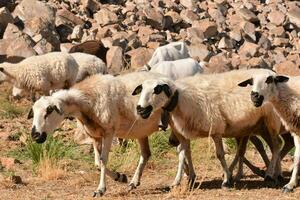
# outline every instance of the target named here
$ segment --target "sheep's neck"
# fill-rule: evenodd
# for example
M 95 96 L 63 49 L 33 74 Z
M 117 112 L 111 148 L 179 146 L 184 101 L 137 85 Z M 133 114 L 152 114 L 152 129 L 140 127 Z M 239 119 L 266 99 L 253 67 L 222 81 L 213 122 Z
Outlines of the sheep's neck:
M 293 129 L 300 130 L 300 109 L 296 107 L 295 107 L 300 100 L 291 90 L 288 86 L 284 85 L 282 85 L 278 90 L 279 92 L 277 97 L 270 100 L 273 105 L 280 116 L 288 125 L 290 129 Z

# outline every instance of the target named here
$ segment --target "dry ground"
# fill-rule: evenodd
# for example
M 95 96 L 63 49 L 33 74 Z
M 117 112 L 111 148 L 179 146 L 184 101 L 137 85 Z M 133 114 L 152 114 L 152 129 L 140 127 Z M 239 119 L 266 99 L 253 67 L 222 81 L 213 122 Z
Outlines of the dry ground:
M 29 133 L 31 122 L 26 119 L 26 114 L 29 109 L 30 102 L 23 100 L 18 102 L 14 101 L 10 104 L 8 100 L 9 87 L 5 86 L 0 86 L 0 157 L 14 157 L 20 160 L 22 164 L 16 164 L 10 169 L 0 169 L 0 200 L 13 199 L 46 199 L 92 199 L 91 194 L 97 186 L 99 176 L 97 171 L 93 165 L 93 155 L 90 151 L 90 146 L 72 146 L 71 150 L 72 156 L 67 156 L 58 161 L 56 167 L 47 168 L 47 164 L 43 167 L 34 165 L 31 159 L 25 156 L 25 152 L 26 146 L 21 144 L 20 140 L 14 141 L 4 138 L 5 135 L 9 134 L 18 138 Z M 192 191 L 187 191 L 185 186 L 186 180 L 184 180 L 181 186 L 170 191 L 167 190 L 167 186 L 171 183 L 176 173 L 177 157 L 175 151 L 166 146 L 167 135 L 161 132 L 158 137 L 152 137 L 152 146 L 154 153 L 145 170 L 141 184 L 137 189 L 131 192 L 127 192 L 127 184 L 118 183 L 108 178 L 107 191 L 105 195 L 102 199 L 240 199 L 238 200 L 247 199 L 300 199 L 300 188 L 296 189 L 292 194 L 282 194 L 281 189 L 284 183 L 277 187 L 271 184 L 265 183 L 262 178 L 253 175 L 248 168 L 244 167 L 245 177 L 230 190 L 226 190 L 220 189 L 222 178 L 222 171 L 218 160 L 214 157 L 212 144 L 209 145 L 207 139 L 200 139 L 193 143 L 193 156 L 196 170 L 198 183 L 201 183 L 199 188 Z M 110 167 L 124 173 L 131 177 L 138 161 L 138 150 L 134 142 L 130 142 L 129 147 L 125 150 L 115 146 L 110 157 Z M 64 135 L 63 139 L 66 144 L 71 144 L 74 122 L 67 121 L 64 126 L 55 133 Z M 264 167 L 256 152 L 250 144 L 247 157 L 258 166 Z M 20 175 L 24 184 L 14 184 L 9 180 L 12 175 Z M 286 172 L 292 161 L 290 155 L 283 162 L 283 168 Z M 230 150 L 227 156 L 228 162 L 233 159 L 234 151 Z M 285 181 L 289 180 L 287 176 Z

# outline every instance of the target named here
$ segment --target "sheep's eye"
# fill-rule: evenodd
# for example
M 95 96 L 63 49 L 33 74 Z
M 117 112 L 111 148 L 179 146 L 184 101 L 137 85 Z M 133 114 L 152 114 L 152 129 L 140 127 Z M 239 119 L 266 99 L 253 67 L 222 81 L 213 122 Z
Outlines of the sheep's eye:
M 270 76 L 266 79 L 265 83 L 269 84 L 274 82 L 272 81 L 274 80 L 272 76 Z
M 46 110 L 46 114 L 44 118 L 46 119 L 48 115 L 50 115 L 54 110 L 55 109 L 51 106 L 48 106 Z
M 154 89 L 154 94 L 160 94 L 161 93 L 163 88 L 162 87 L 161 85 L 157 85 Z

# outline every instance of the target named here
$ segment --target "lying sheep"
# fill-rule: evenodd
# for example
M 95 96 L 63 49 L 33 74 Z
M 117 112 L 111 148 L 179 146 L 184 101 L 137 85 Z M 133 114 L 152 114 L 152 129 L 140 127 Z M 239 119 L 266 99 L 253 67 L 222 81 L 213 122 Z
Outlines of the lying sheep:
M 184 59 L 177 60 L 171 61 L 162 61 L 158 63 L 153 66 L 148 66 L 147 70 L 142 70 L 145 71 L 149 71 L 158 73 L 163 74 L 174 80 L 175 80 L 189 76 L 192 76 L 198 73 L 202 73 L 204 69 L 200 66 L 198 62 L 191 58 L 186 58 Z
M 272 71 L 270 69 L 268 73 L 261 75 L 254 75 L 250 78 L 238 84 L 240 85 L 238 86 L 245 87 L 248 85 L 252 85 L 251 96 L 251 100 L 256 107 L 262 107 L 264 102 L 270 102 L 274 107 L 280 116 L 282 120 L 282 122 L 286 129 L 293 133 L 295 146 L 296 147 L 294 157 L 294 167 L 293 171 L 292 176 L 289 183 L 283 187 L 284 192 L 289 192 L 293 190 L 293 188 L 297 186 L 297 181 L 299 169 L 300 159 L 300 114 L 299 110 L 300 104 L 300 77 L 289 77 L 277 75 Z
M 151 58 L 148 62 L 146 66 L 153 66 L 160 62 L 165 61 L 172 61 L 181 59 L 188 58 L 190 57 L 186 44 L 183 42 L 173 42 L 166 45 L 158 47 L 154 52 Z
M 107 74 L 107 68 L 105 63 L 99 58 L 93 55 L 82 53 L 76 52 L 78 53 L 74 53 L 70 54 L 75 60 L 77 63 L 79 68 L 75 79 L 75 83 L 81 81 L 87 77 L 98 73 L 105 74 Z M 26 94 L 26 90 L 20 88 L 15 85 L 14 85 L 12 93 L 13 93 L 13 97 L 18 98 L 22 97 Z M 60 52 L 62 53 L 60 54 L 66 54 L 64 53 Z M 75 66 L 72 67 L 75 69 Z
M 130 183 L 130 189 L 137 187 L 140 183 L 141 176 L 146 163 L 150 156 L 150 148 L 148 142 L 148 136 L 158 130 L 158 123 L 161 111 L 153 112 L 151 117 L 147 120 L 137 119 L 135 109 L 138 99 L 137 97 L 132 97 L 131 93 L 136 85 L 140 84 L 147 79 L 159 78 L 164 75 L 146 72 L 136 72 L 115 77 L 108 75 L 95 75 L 76 84 L 70 90 L 61 90 L 50 96 L 43 97 L 36 101 L 29 118 L 33 116 L 32 133 L 32 137 L 36 142 L 41 143 L 45 141 L 48 133 L 52 131 L 68 116 L 76 117 L 84 126 L 85 130 L 94 141 L 93 143 L 95 152 L 95 164 L 101 168 L 100 181 L 99 186 L 93 195 L 103 195 L 106 189 L 105 173 L 115 180 L 125 181 L 126 177 L 106 169 L 107 161 L 113 137 L 137 139 L 140 145 L 141 151 L 141 155 L 139 163 L 135 173 Z M 190 170 L 190 176 L 195 177 L 194 171 Z M 194 169 L 189 162 L 190 169 Z
M 217 156 L 221 163 L 224 173 L 223 187 L 228 187 L 232 185 L 232 173 L 228 168 L 224 156 L 224 152 L 222 142 L 222 137 L 241 137 L 249 135 L 251 131 L 260 121 L 265 123 L 271 135 L 274 148 L 272 159 L 265 176 L 269 177 L 277 178 L 281 170 L 279 160 L 279 142 L 276 137 L 280 129 L 280 121 L 272 106 L 267 104 L 258 109 L 253 107 L 248 97 L 250 92 L 237 87 L 237 83 L 247 78 L 256 73 L 264 73 L 264 71 L 257 69 L 247 70 L 233 71 L 225 73 L 209 75 L 198 75 L 174 81 L 164 78 L 148 80 L 137 86 L 132 95 L 141 94 L 137 107 L 137 112 L 142 118 L 147 119 L 159 110 L 163 109 L 170 113 L 170 126 L 181 144 L 179 156 L 179 169 L 175 180 L 174 185 L 178 185 L 182 177 L 185 156 L 191 164 L 188 139 L 211 136 L 215 144 Z
M 75 60 L 71 56 L 66 53 L 58 52 L 54 52 L 43 55 L 33 56 L 28 58 L 16 64 L 8 63 L 4 63 L 0 64 L 0 82 L 4 82 L 4 81 L 12 83 L 16 88 L 24 90 L 32 94 L 35 92 L 40 92 L 44 94 L 48 94 L 52 90 L 64 88 L 68 88 L 75 83 L 78 72 L 78 66 Z

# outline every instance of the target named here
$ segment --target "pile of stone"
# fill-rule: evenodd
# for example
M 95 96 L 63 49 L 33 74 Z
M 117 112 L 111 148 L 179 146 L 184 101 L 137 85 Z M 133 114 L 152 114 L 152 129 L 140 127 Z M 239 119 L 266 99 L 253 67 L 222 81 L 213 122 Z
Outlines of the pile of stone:
M 157 47 L 173 41 L 185 40 L 188 44 L 191 56 L 199 61 L 204 61 L 208 63 L 206 73 L 219 72 L 240 68 L 252 68 L 256 67 L 271 68 L 293 75 L 300 75 L 300 2 L 287 0 L 151 0 L 109 0 L 105 1 L 95 0 L 48 0 L 43 1 L 33 0 L 0 0 L 0 62 L 6 61 L 17 62 L 26 57 L 58 50 L 70 52 L 81 51 L 97 55 L 106 61 L 110 71 L 117 73 L 126 69 L 135 69 L 145 64 Z

